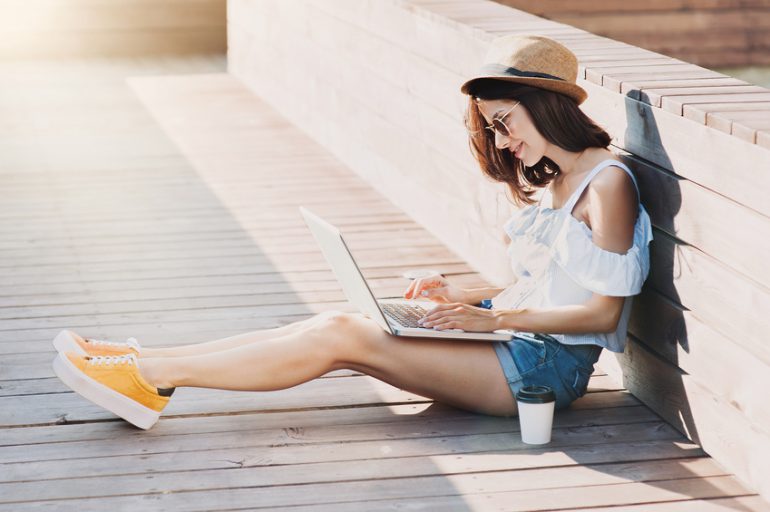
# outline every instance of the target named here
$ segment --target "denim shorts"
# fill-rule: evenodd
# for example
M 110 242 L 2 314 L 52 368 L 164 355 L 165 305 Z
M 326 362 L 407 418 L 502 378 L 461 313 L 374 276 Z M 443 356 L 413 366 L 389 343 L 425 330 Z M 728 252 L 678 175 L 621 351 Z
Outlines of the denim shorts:
M 601 346 L 588 344 L 578 345 L 566 345 L 546 334 L 534 334 L 534 339 L 528 336 L 517 337 L 511 341 L 494 343 L 494 347 L 510 388 L 514 396 L 523 386 L 538 385 L 546 385 L 554 390 L 556 397 L 556 409 L 567 407 L 572 402 L 585 394 L 591 374 L 602 350 Z

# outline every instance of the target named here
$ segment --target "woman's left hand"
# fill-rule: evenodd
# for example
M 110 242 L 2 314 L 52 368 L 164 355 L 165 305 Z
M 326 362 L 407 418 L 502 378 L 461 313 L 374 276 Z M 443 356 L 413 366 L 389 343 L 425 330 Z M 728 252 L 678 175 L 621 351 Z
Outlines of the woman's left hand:
M 422 327 L 429 328 L 433 328 L 437 330 L 452 329 L 461 329 L 465 331 L 478 332 L 491 332 L 498 329 L 498 317 L 494 311 L 487 309 L 460 303 L 439 304 L 430 310 L 419 322 Z

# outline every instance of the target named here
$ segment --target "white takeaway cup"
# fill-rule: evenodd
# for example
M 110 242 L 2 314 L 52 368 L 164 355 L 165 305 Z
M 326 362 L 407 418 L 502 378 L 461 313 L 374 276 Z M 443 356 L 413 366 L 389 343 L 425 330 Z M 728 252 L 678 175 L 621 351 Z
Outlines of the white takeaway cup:
M 539 445 L 549 443 L 551 439 L 551 434 L 555 405 L 555 394 L 549 386 L 527 386 L 522 388 L 517 392 L 516 396 L 522 441 L 527 444 Z

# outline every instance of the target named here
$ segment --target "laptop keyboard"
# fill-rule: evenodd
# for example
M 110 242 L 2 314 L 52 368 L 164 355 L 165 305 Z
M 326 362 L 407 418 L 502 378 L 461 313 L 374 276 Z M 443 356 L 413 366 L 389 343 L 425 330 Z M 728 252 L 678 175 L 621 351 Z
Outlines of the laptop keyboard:
M 383 312 L 389 317 L 395 320 L 404 327 L 413 328 L 421 328 L 417 321 L 424 316 L 429 311 L 421 306 L 402 303 L 387 303 L 381 305 Z

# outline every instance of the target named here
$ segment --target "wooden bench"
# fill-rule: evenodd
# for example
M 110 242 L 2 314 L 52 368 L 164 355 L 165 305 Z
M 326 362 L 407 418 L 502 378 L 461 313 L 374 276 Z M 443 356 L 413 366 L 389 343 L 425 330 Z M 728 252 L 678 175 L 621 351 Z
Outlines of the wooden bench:
M 590 93 L 584 110 L 614 136 L 612 149 L 636 172 L 655 227 L 651 275 L 642 294 L 636 299 L 626 353 L 618 357 L 606 352 L 599 364 L 642 400 L 766 497 L 770 497 L 770 365 L 770 291 L 770 274 L 765 263 L 770 250 L 770 93 L 713 71 L 484 0 L 425 0 L 346 2 L 309 1 L 296 3 L 231 0 L 228 30 L 230 72 L 313 137 L 496 284 L 503 285 L 511 279 L 500 232 L 512 209 L 499 186 L 482 180 L 470 155 L 462 123 L 464 101 L 458 85 L 479 66 L 491 37 L 512 33 L 537 33 L 553 37 L 572 49 L 580 59 L 579 83 Z

